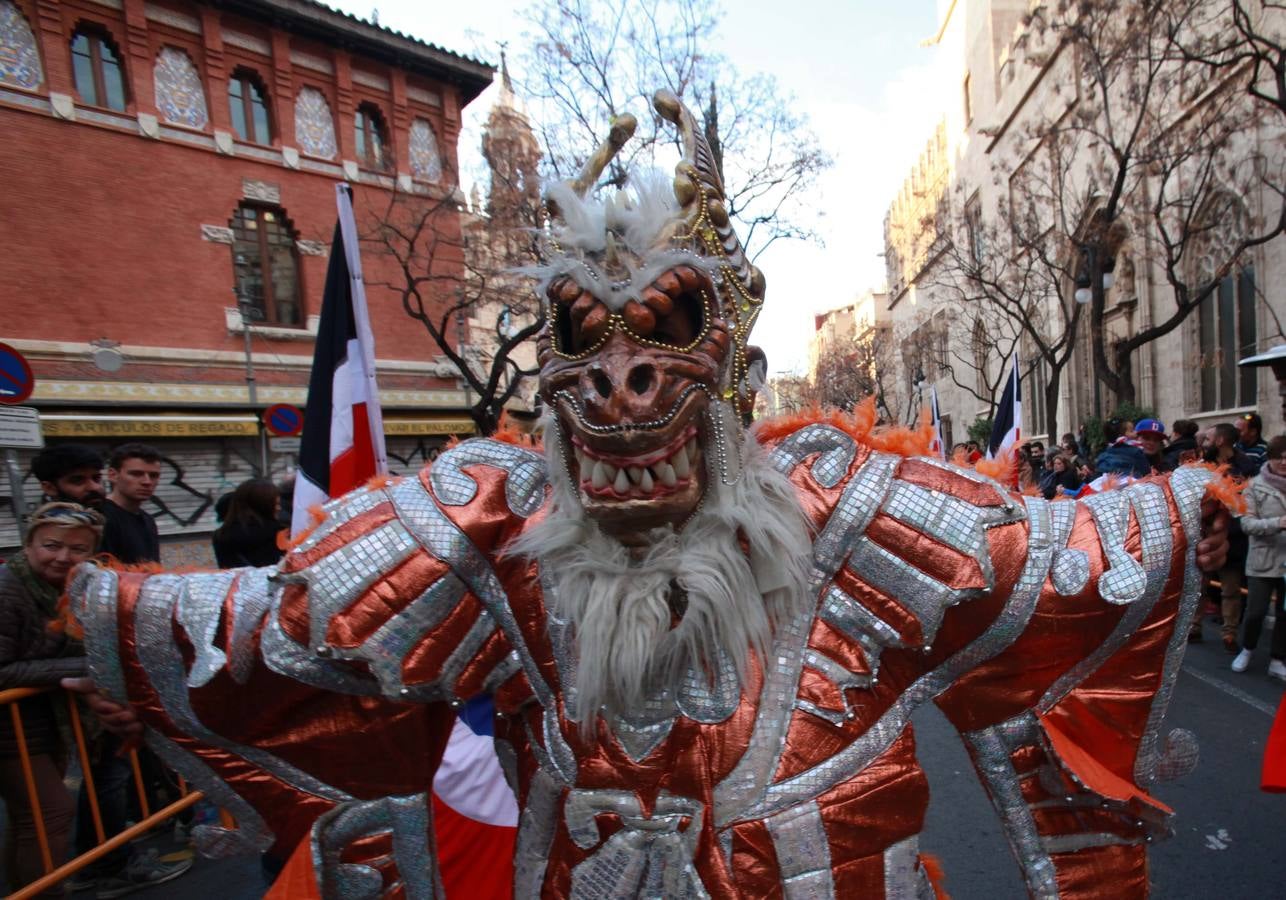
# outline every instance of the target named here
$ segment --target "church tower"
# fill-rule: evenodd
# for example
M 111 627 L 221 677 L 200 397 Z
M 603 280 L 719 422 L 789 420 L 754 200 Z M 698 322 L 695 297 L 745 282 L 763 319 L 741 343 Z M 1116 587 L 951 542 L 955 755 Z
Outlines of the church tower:
M 484 128 L 481 148 L 490 170 L 490 183 L 486 211 L 494 230 L 502 231 L 515 228 L 528 228 L 537 224 L 537 215 L 541 205 L 538 167 L 541 154 L 539 145 L 526 113 L 514 93 L 505 55 L 502 48 L 500 94 L 491 110 Z

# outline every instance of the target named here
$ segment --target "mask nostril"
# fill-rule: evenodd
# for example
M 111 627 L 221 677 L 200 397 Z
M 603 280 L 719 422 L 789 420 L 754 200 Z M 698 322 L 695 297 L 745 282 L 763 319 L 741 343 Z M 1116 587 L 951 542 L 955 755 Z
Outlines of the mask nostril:
M 596 370 L 591 373 L 591 378 L 594 388 L 601 397 L 605 399 L 610 397 L 612 393 L 612 383 L 606 374 L 600 370 Z
M 632 393 L 641 396 L 649 392 L 653 385 L 655 378 L 655 369 L 649 364 L 634 366 L 630 371 L 627 381 L 627 386 Z

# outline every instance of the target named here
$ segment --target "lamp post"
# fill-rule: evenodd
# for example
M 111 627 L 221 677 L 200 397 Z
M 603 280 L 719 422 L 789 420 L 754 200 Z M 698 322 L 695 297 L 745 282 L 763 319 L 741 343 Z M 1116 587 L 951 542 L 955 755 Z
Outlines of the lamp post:
M 263 311 L 255 303 L 248 290 L 253 268 L 245 254 L 234 251 L 235 286 L 234 293 L 243 328 L 246 380 L 249 404 L 255 414 L 259 439 L 260 477 L 268 477 L 269 473 L 267 443 L 258 405 L 257 386 L 252 357 L 252 322 L 264 320 Z

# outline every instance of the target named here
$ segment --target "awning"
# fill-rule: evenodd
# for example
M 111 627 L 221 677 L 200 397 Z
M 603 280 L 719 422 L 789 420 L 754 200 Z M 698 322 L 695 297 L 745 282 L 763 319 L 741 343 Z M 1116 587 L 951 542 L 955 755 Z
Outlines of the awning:
M 126 438 L 255 437 L 259 432 L 258 418 L 249 414 L 201 415 L 129 414 L 42 412 L 40 418 L 43 435 L 52 438 Z M 477 431 L 469 418 L 385 417 L 385 434 L 391 436 L 423 436 L 472 435 Z

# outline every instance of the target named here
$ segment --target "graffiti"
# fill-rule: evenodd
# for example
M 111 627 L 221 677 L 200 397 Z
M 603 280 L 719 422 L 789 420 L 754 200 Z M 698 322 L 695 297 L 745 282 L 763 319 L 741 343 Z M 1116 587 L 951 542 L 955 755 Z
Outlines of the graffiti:
M 214 502 L 212 493 L 201 491 L 186 482 L 184 468 L 172 457 L 162 456 L 162 484 L 177 489 L 177 492 L 167 491 L 163 497 L 159 492 L 153 495 L 151 502 L 158 512 L 151 513 L 156 517 L 164 516 L 174 520 L 179 526 L 185 528 L 194 525 Z M 171 476 L 166 480 L 167 474 Z
M 420 437 L 401 454 L 393 452 L 391 448 L 386 450 L 390 475 L 403 475 L 417 473 L 424 465 L 435 460 L 445 447 L 445 439 L 438 437 Z

